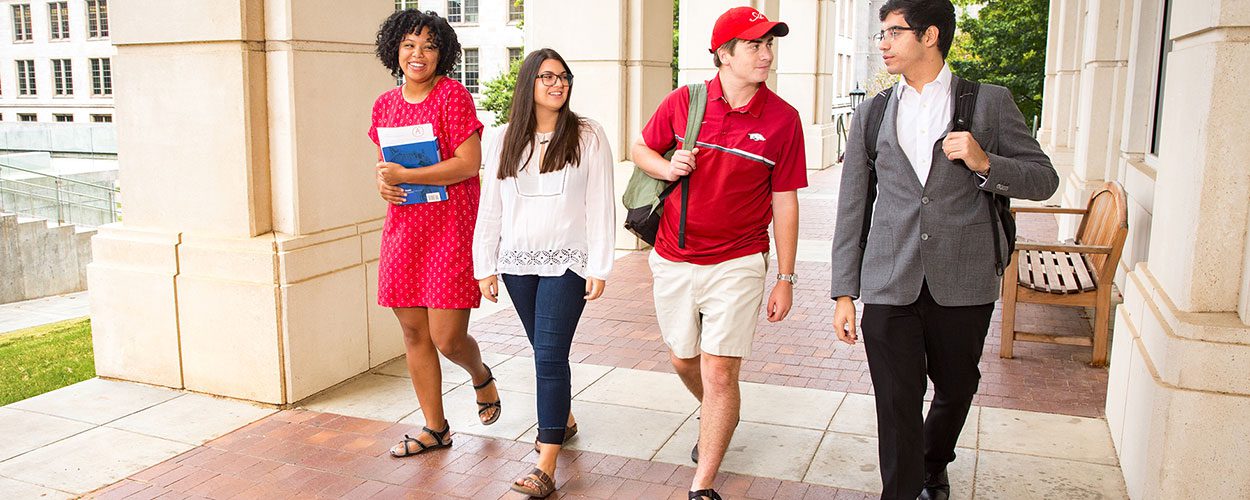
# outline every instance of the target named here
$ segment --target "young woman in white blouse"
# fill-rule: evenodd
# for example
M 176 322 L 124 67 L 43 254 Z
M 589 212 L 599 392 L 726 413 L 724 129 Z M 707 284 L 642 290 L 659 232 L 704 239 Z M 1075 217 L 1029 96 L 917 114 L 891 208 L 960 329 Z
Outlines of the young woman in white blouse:
M 484 156 L 486 165 L 473 246 L 474 271 L 484 298 L 496 302 L 500 275 L 534 349 L 539 432 L 536 447 L 540 454 L 535 468 L 512 485 L 513 490 L 536 497 L 545 497 L 555 490 L 554 476 L 557 455 L 564 441 L 577 432 L 570 408 L 571 393 L 569 355 L 573 335 L 586 302 L 600 297 L 612 266 L 615 229 L 613 177 L 613 158 L 602 126 L 591 120 L 579 117 L 568 108 L 574 77 L 562 57 L 551 48 L 530 52 L 519 70 L 508 126 L 488 142 Z

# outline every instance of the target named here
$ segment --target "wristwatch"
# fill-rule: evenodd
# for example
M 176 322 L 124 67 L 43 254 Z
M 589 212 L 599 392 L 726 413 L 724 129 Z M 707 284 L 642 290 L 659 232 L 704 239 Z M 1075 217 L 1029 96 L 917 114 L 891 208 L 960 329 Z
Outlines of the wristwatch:
M 777 274 L 776 278 L 780 281 L 785 281 L 790 283 L 793 285 L 797 285 L 797 274 L 793 273 L 788 274 Z

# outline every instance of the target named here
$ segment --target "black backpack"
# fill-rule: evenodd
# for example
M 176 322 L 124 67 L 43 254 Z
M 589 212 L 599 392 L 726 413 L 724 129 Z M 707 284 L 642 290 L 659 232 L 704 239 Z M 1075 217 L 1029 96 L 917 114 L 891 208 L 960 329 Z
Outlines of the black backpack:
M 876 171 L 877 141 L 888 103 L 893 94 L 894 84 L 877 94 L 872 103 L 868 112 L 868 121 L 865 133 L 865 143 L 868 158 L 869 178 L 860 242 L 860 249 L 866 248 L 872 218 L 872 212 L 877 193 L 877 175 Z M 994 223 L 992 227 L 995 252 L 995 269 L 999 277 L 1003 275 L 1005 267 L 1002 245 L 997 228 L 1001 227 L 1007 242 L 1007 257 L 1015 252 L 1016 226 L 1015 220 L 1010 210 L 1010 198 L 984 190 L 987 196 L 991 217 Z M 970 131 L 980 85 L 977 81 L 957 79 L 955 90 L 956 100 L 952 131 Z M 956 160 L 957 165 L 964 165 L 963 160 Z

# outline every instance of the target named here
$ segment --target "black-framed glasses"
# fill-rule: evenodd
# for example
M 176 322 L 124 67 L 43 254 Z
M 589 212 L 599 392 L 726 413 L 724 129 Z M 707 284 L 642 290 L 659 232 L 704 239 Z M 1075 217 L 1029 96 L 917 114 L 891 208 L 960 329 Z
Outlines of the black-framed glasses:
M 538 75 L 536 79 L 541 80 L 544 85 L 548 87 L 551 87 L 556 85 L 557 80 L 563 81 L 566 86 L 571 86 L 573 79 L 573 75 L 568 73 L 562 73 L 558 75 L 550 72 L 546 72 Z
M 879 43 L 884 40 L 888 40 L 893 41 L 901 32 L 908 31 L 920 33 L 924 29 L 907 26 L 892 26 L 878 32 L 871 37 L 873 41 Z

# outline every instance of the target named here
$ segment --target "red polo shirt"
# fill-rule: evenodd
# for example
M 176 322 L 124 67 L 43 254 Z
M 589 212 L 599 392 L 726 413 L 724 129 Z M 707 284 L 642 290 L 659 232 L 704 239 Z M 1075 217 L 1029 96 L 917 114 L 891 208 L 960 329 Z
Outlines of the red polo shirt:
M 696 168 L 690 176 L 685 248 L 677 247 L 681 204 L 680 185 L 666 200 L 655 244 L 657 254 L 671 261 L 710 265 L 769 250 L 768 228 L 772 219 L 772 193 L 791 191 L 807 186 L 802 128 L 797 111 L 763 84 L 747 105 L 733 110 L 725 99 L 718 75 L 707 83 L 708 102 L 697 142 Z M 668 95 L 641 132 L 647 147 L 660 153 L 668 151 L 684 140 L 690 95 L 684 85 Z

